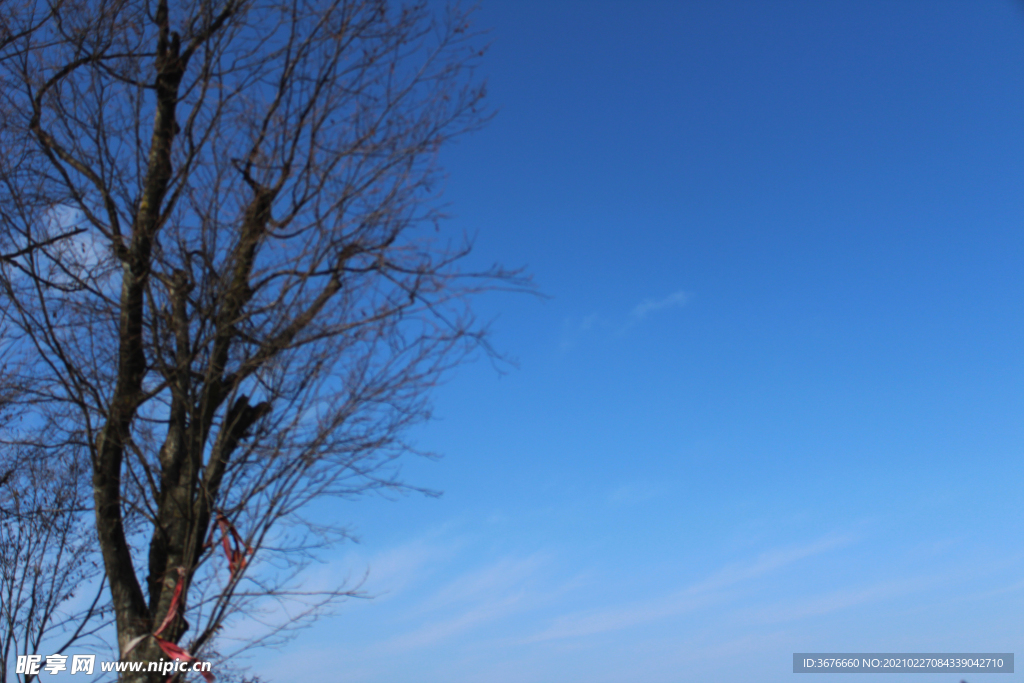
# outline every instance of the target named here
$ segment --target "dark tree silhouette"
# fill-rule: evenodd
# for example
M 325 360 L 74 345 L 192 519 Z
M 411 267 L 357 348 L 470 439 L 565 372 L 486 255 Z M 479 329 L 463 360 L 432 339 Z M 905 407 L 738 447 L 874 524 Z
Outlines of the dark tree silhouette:
M 314 547 L 342 531 L 302 516 L 309 502 L 399 485 L 392 462 L 410 448 L 401 439 L 408 426 L 426 417 L 428 389 L 483 341 L 466 297 L 485 287 L 522 284 L 515 274 L 496 269 L 473 275 L 457 268 L 469 247 L 440 240 L 436 203 L 437 153 L 447 141 L 482 124 L 482 87 L 471 75 L 479 52 L 465 13 L 455 9 L 436 17 L 423 3 L 398 7 L 382 0 L 260 2 L 253 0 L 77 0 L 44 2 L 6 0 L 0 32 L 0 292 L 6 314 L 2 341 L 21 431 L 4 439 L 45 459 L 87 463 L 96 538 L 122 659 L 145 662 L 184 652 L 202 656 L 232 614 L 250 614 L 269 600 L 299 601 L 308 617 L 352 587 L 304 595 L 293 580 Z M 123 680 L 156 681 L 164 676 L 126 673 Z

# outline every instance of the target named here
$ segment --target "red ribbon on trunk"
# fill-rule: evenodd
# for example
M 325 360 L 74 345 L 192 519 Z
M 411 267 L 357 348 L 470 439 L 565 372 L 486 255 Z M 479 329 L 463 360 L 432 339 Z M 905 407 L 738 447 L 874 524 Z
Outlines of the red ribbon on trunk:
M 154 635 L 158 645 L 168 657 L 174 660 L 183 660 L 187 662 L 194 662 L 199 661 L 181 647 L 169 641 L 163 639 Z M 209 672 L 204 670 L 200 670 L 200 674 L 205 678 L 208 683 L 214 683 L 215 677 Z M 166 680 L 171 682 L 173 675 Z
M 216 526 L 212 528 L 206 546 L 212 546 L 214 533 L 218 527 L 223 535 L 221 541 L 228 562 L 232 580 L 247 565 L 246 555 L 253 553 L 251 546 L 247 544 L 234 526 L 222 512 L 216 512 Z M 151 634 L 162 651 L 172 660 L 183 660 L 190 663 L 200 661 L 175 643 L 160 637 L 161 633 L 169 626 L 178 615 L 184 583 L 185 572 L 184 568 L 178 567 L 178 578 L 167 614 L 155 632 Z M 200 671 L 201 675 L 210 683 L 215 682 L 215 678 L 209 671 Z M 127 655 L 144 636 L 140 636 L 127 647 L 123 657 Z M 172 680 L 173 676 L 167 679 L 168 682 Z
M 164 619 L 155 632 L 137 637 L 128 643 L 121 656 L 124 660 L 132 650 L 145 638 L 152 635 L 163 652 L 173 660 L 183 660 L 187 662 L 195 662 L 200 661 L 176 644 L 160 637 L 160 635 L 173 621 L 180 609 L 181 596 L 183 591 L 185 572 L 184 568 L 178 567 L 178 577 L 170 605 Z M 202 670 L 198 672 L 205 678 L 208 683 L 214 683 L 215 678 L 210 672 Z M 166 678 L 166 683 L 172 680 L 173 676 Z

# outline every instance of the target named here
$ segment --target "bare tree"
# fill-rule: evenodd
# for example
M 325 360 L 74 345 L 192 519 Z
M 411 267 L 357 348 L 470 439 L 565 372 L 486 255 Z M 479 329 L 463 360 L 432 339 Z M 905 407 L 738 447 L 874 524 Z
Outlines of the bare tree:
M 0 290 L 12 322 L 3 339 L 12 374 L 22 390 L 14 409 L 36 435 L 20 446 L 89 463 L 95 529 L 122 659 L 145 662 L 186 653 L 201 656 L 233 614 L 265 608 L 267 598 L 302 602 L 310 616 L 347 587 L 305 595 L 293 580 L 313 547 L 341 531 L 302 516 L 311 501 L 399 485 L 392 462 L 410 449 L 401 437 L 409 425 L 427 417 L 427 391 L 483 340 L 466 304 L 469 294 L 497 283 L 521 284 L 514 274 L 493 270 L 475 275 L 459 272 L 467 244 L 443 242 L 437 229 L 437 154 L 446 141 L 481 124 L 483 88 L 471 76 L 478 49 L 464 12 L 453 9 L 436 18 L 424 2 L 401 7 L 382 0 L 191 0 L 170 4 L 163 0 L 5 1 L 6 25 L 32 29 L 6 32 L 0 59 Z M 158 674 L 126 674 L 123 680 L 160 681 Z
M 28 683 L 36 677 L 29 673 L 13 674 L 16 656 L 39 653 L 45 646 L 49 654 L 60 654 L 73 644 L 96 642 L 91 637 L 109 624 L 104 584 L 96 579 L 103 573 L 93 551 L 95 535 L 87 518 L 81 464 L 59 457 L 47 457 L 39 453 L 27 452 L 20 458 L 5 457 L 0 474 L 0 683 L 17 680 Z

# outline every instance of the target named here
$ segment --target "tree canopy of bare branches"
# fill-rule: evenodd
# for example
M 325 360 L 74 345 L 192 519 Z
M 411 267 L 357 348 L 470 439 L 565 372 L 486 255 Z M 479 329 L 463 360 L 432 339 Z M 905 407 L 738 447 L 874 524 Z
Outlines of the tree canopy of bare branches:
M 326 532 L 302 514 L 311 501 L 397 485 L 393 460 L 410 449 L 402 440 L 406 427 L 427 416 L 427 391 L 482 340 L 466 299 L 481 288 L 519 280 L 508 272 L 463 273 L 458 265 L 468 246 L 442 240 L 437 229 L 437 153 L 448 140 L 483 123 L 482 88 L 471 72 L 480 50 L 464 12 L 453 8 L 438 16 L 423 3 L 399 6 L 383 0 L 50 0 L 5 0 L 0 28 L 0 297 L 5 309 L 5 377 L 16 386 L 21 435 L 4 434 L 7 445 L 87 464 L 95 531 L 122 659 L 153 662 L 181 645 L 192 654 L 203 653 L 231 615 L 261 597 L 287 595 L 290 565 L 304 548 L 301 530 Z

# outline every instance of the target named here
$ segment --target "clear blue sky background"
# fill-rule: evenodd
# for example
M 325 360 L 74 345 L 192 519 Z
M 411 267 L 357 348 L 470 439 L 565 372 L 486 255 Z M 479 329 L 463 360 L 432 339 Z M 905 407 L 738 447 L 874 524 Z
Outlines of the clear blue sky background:
M 442 499 L 361 500 L 337 511 L 360 536 L 311 572 L 311 586 L 368 570 L 373 601 L 351 601 L 283 651 L 259 653 L 253 669 L 268 679 L 424 683 L 566 683 L 714 681 L 836 681 L 835 675 L 793 675 L 793 651 L 1017 652 L 1024 671 L 1024 452 L 1024 5 L 1004 0 L 961 2 L 640 2 L 490 0 L 476 17 L 494 42 L 482 65 L 498 118 L 445 154 L 453 230 L 477 232 L 476 262 L 527 265 L 550 300 L 496 294 L 479 302 L 482 317 L 496 317 L 494 343 L 520 362 L 502 377 L 485 361 L 464 368 L 435 395 L 438 420 L 416 434 L 420 445 L 446 454 L 440 462 L 410 461 L 404 471 L 412 483 L 444 490 Z M 906 676 L 850 675 L 841 683 L 907 681 Z M 986 676 L 914 675 L 914 681 L 972 681 Z

